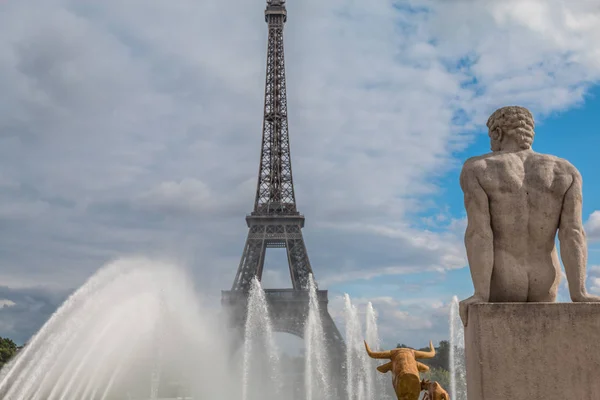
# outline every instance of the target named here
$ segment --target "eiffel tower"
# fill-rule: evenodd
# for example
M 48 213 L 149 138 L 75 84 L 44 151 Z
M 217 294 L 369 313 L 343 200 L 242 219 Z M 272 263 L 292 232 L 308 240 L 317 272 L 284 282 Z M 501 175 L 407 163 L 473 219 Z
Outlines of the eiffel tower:
M 241 328 L 245 325 L 246 302 L 251 282 L 254 277 L 262 280 L 265 255 L 268 248 L 286 248 L 292 289 L 265 289 L 274 331 L 290 333 L 302 338 L 308 311 L 308 294 L 309 276 L 313 273 L 302 234 L 305 218 L 297 210 L 293 183 L 288 126 L 283 32 L 287 16 L 285 0 L 267 0 L 265 19 L 268 25 L 268 40 L 262 144 L 257 188 L 253 212 L 245 217 L 249 230 L 242 256 L 231 290 L 222 292 L 222 305 L 230 310 L 235 325 Z M 320 306 L 324 330 L 330 351 L 343 357 L 344 351 L 343 340 L 327 308 L 328 294 L 326 290 L 318 290 L 317 294 Z

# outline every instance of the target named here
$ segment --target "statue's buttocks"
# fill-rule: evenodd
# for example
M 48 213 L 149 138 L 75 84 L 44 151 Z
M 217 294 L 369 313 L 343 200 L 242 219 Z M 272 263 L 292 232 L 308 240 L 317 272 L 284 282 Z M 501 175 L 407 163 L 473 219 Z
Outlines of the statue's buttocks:
M 572 300 L 577 301 L 599 301 L 597 297 L 588 295 L 585 289 L 585 268 L 587 260 L 587 251 L 581 215 L 582 210 L 581 177 L 576 168 L 567 161 L 554 156 L 537 153 L 531 150 L 534 134 L 533 118 L 527 109 L 519 107 L 506 107 L 495 111 L 488 122 L 492 144 L 492 153 L 467 160 L 461 174 L 461 186 L 464 192 L 468 223 L 465 239 L 465 243 L 475 290 L 475 295 L 461 303 L 461 316 L 466 323 L 466 307 L 477 302 L 556 302 L 558 284 L 560 280 L 560 264 L 555 245 L 557 230 L 561 244 L 561 253 L 567 274 Z

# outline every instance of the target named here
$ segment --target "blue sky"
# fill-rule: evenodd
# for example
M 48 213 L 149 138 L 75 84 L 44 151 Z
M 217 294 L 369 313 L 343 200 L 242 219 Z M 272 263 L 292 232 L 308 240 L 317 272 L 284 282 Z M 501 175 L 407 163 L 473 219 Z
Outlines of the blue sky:
M 536 123 L 536 136 L 533 149 L 539 152 L 553 154 L 571 161 L 580 171 L 584 180 L 584 215 L 586 219 L 600 207 L 600 187 L 598 183 L 598 171 L 597 149 L 600 144 L 596 119 L 600 113 L 600 86 L 589 88 L 584 101 L 568 109 L 546 115 Z M 438 299 L 442 302 L 447 302 L 455 295 L 463 299 L 473 294 L 473 288 L 468 267 L 439 272 L 417 273 L 399 276 L 383 276 L 352 284 L 335 285 L 335 291 L 351 293 L 355 297 L 376 298 L 382 296 L 388 296 L 397 299 L 399 303 L 406 302 L 411 303 L 414 298 Z M 462 194 L 459 184 L 460 168 L 455 168 L 440 178 L 440 192 L 429 199 L 443 205 L 450 218 L 460 219 L 465 217 Z M 463 161 L 471 157 L 489 152 L 490 141 L 486 130 L 480 128 L 467 148 L 456 153 L 456 159 Z M 588 228 L 589 244 L 589 266 L 600 265 L 600 246 L 598 242 L 598 230 Z M 433 217 L 435 213 L 426 212 L 415 216 L 415 225 L 425 229 L 433 229 L 429 224 L 419 224 L 419 217 Z M 600 288 L 594 285 L 597 271 L 590 271 L 592 279 L 588 279 L 588 288 L 591 292 L 600 293 Z M 570 301 L 564 276 L 559 295 L 559 301 Z M 409 338 L 403 337 L 404 341 L 412 343 Z
M 586 218 L 599 208 L 600 202 L 600 187 L 598 183 L 598 163 L 596 150 L 600 144 L 600 135 L 598 135 L 597 119 L 600 114 L 600 87 L 596 86 L 590 88 L 583 103 L 575 106 L 567 110 L 550 114 L 537 122 L 534 146 L 535 151 L 552 154 L 567 159 L 579 169 L 584 179 L 584 196 L 583 213 Z M 443 192 L 440 196 L 449 208 L 451 214 L 457 219 L 465 215 L 462 199 L 462 193 L 458 183 L 460 170 L 456 169 L 448 174 L 442 181 Z M 448 272 L 448 282 L 443 286 L 444 293 L 450 296 L 454 293 L 464 297 L 472 290 L 467 268 Z M 464 151 L 457 154 L 458 159 L 465 160 L 469 157 L 489 152 L 489 139 L 486 131 L 479 133 L 471 145 Z M 591 241 L 589 249 L 589 265 L 600 265 L 600 247 L 597 242 Z
M 82 5 L 78 0 L 52 0 L 31 2 L 0 1 L 0 201 L 0 335 L 24 341 L 39 328 L 65 297 L 110 260 L 135 255 L 168 259 L 191 271 L 198 293 L 217 308 L 221 289 L 231 287 L 246 235 L 245 214 L 251 210 L 256 181 L 263 102 L 266 35 L 262 1 L 230 0 L 226 19 L 219 2 L 188 0 L 109 0 Z M 491 2 L 420 0 L 353 2 L 342 0 L 289 2 L 285 37 L 291 143 L 298 208 L 306 215 L 305 239 L 318 282 L 331 293 L 330 311 L 343 329 L 341 294 L 348 292 L 362 311 L 369 300 L 379 312 L 381 334 L 386 344 L 407 343 L 421 346 L 423 338 L 446 339 L 448 306 L 452 295 L 470 296 L 471 284 L 463 248 L 464 216 L 458 176 L 463 160 L 489 150 L 484 125 L 492 110 L 510 103 L 529 107 L 538 121 L 534 149 L 570 159 L 584 176 L 584 207 L 590 245 L 590 291 L 600 291 L 600 211 L 595 169 L 599 140 L 595 123 L 599 108 L 600 52 L 595 45 L 600 37 L 600 16 L 592 1 L 510 0 Z M 290 284 L 277 255 L 267 260 L 265 287 Z

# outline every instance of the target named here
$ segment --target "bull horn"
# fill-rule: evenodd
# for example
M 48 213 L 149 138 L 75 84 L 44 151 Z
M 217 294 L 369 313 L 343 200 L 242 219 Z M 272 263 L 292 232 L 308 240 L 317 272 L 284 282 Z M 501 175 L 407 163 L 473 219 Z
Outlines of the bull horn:
M 430 350 L 426 352 L 427 351 L 422 351 L 414 350 L 414 354 L 415 358 L 422 359 L 426 359 L 435 357 L 436 352 L 431 341 L 430 342 Z
M 369 347 L 366 341 L 364 341 L 366 350 L 368 354 L 371 358 L 378 359 L 390 359 L 391 357 L 391 351 L 379 352 L 372 352 Z

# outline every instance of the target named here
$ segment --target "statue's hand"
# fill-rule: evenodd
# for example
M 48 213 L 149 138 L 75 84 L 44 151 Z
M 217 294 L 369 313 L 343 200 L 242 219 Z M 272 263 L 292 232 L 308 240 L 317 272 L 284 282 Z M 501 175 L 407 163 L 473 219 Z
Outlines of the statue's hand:
M 489 300 L 477 295 L 474 295 L 464 300 L 459 303 L 459 313 L 464 326 L 467 327 L 468 317 L 468 307 L 473 304 L 484 303 Z
M 571 296 L 572 301 L 575 302 L 600 302 L 600 296 L 597 296 L 586 293 L 585 293 L 575 296 Z

